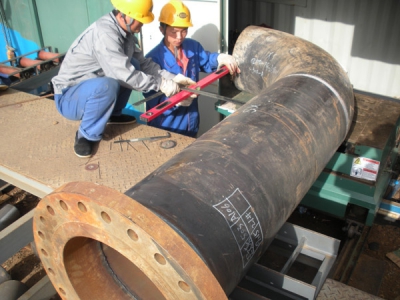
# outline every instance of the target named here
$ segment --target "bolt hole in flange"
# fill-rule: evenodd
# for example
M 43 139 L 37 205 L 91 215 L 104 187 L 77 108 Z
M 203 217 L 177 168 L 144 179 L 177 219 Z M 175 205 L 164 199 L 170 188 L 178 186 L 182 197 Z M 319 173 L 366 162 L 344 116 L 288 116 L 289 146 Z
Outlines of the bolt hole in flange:
M 47 206 L 47 210 L 53 217 L 55 215 L 55 211 L 54 210 L 51 206 Z
M 60 200 L 59 203 L 61 207 L 64 211 L 68 211 L 68 207 L 66 203 L 62 200 Z
M 139 238 L 136 232 L 131 229 L 128 229 L 127 233 L 130 238 L 134 241 L 138 241 L 138 237 Z
M 60 293 L 65 296 L 66 294 L 66 292 L 61 288 L 59 288 Z
M 164 256 L 158 253 L 157 252 L 154 256 L 155 260 L 161 265 L 165 265 L 166 264 L 166 260 Z
M 53 269 L 52 268 L 48 268 L 48 272 L 54 276 L 55 276 L 55 273 Z
M 183 281 L 179 281 L 179 283 L 178 284 L 181 289 L 186 292 L 190 292 L 190 287 L 187 283 Z
M 101 211 L 101 216 L 104 221 L 109 224 L 110 222 L 111 224 L 111 218 L 107 213 L 103 211 L 102 213 Z
M 81 212 L 85 213 L 87 212 L 87 208 L 86 208 L 85 204 L 81 203 L 83 202 L 78 202 L 78 207 Z

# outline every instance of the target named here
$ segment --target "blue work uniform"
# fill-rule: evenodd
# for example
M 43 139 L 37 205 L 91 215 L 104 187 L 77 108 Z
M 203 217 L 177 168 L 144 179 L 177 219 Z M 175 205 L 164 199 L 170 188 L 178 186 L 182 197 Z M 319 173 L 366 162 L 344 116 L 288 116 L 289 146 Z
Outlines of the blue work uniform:
M 177 62 L 174 55 L 165 45 L 163 40 L 145 56 L 151 58 L 154 62 L 160 65 L 162 69 L 166 70 L 174 74 L 182 74 L 197 82 L 199 78 L 200 71 L 208 73 L 214 72 L 218 66 L 217 58 L 220 53 L 212 53 L 205 51 L 201 44 L 193 39 L 188 38 L 183 41 L 181 48 L 188 60 L 187 68 L 184 75 L 183 69 Z M 199 129 L 200 120 L 199 115 L 197 98 L 195 98 L 190 106 L 176 106 L 166 111 L 160 116 L 149 122 L 149 125 L 193 137 L 195 137 Z M 165 96 L 161 96 L 147 102 L 147 110 L 152 108 L 165 101 L 168 98 Z M 149 96 L 153 93 L 146 93 L 145 97 Z

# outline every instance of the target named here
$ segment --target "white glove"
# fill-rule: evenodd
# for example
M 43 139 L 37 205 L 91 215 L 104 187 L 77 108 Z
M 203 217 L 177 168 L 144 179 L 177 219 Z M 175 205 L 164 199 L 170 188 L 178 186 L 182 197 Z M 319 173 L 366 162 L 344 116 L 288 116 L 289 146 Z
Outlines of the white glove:
M 162 81 L 160 87 L 160 91 L 161 91 L 168 97 L 170 97 L 174 95 L 180 91 L 179 85 L 174 81 L 169 79 L 162 78 Z
M 173 80 L 179 84 L 185 86 L 194 85 L 197 83 L 194 81 L 190 78 L 186 77 L 183 75 L 182 74 L 178 74 Z M 194 98 L 198 97 L 197 96 L 196 94 L 192 94 L 190 97 L 176 104 L 177 108 L 179 106 L 187 107 L 191 105 Z
M 196 83 L 196 82 L 192 80 L 192 79 L 181 74 L 177 74 L 173 79 L 175 82 L 182 86 L 186 86 L 195 85 Z M 190 97 L 190 98 L 184 100 L 177 104 L 176 106 L 190 106 L 194 98 L 198 98 L 196 94 L 192 94 Z
M 226 54 L 223 53 L 219 54 L 217 58 L 218 64 L 218 68 L 219 68 L 223 65 L 225 65 L 229 70 L 232 75 L 235 73 L 240 73 L 240 69 L 238 68 L 238 64 L 236 60 L 233 56 Z
M 190 97 L 180 102 L 175 105 L 176 106 L 178 107 L 179 106 L 187 107 L 191 105 L 193 100 L 193 99 L 191 95 Z
M 192 85 L 196 84 L 196 82 L 192 80 L 192 79 L 181 74 L 177 74 L 173 79 L 173 81 L 181 85 L 186 86 Z

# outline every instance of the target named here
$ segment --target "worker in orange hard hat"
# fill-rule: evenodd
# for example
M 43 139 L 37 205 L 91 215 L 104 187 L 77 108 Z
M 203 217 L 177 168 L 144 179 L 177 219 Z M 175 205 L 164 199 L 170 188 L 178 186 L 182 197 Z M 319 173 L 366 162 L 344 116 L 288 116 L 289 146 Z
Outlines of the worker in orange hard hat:
M 183 76 L 177 76 L 161 68 L 149 58 L 144 57 L 134 33 L 139 32 L 143 24 L 151 23 L 155 18 L 152 12 L 153 4 L 152 0 L 110 0 L 114 7 L 113 11 L 102 17 L 86 29 L 73 43 L 67 52 L 60 68 L 59 74 L 52 79 L 55 103 L 58 110 L 63 116 L 71 120 L 81 120 L 80 127 L 76 133 L 74 148 L 75 154 L 80 157 L 91 157 L 94 142 L 100 141 L 107 124 L 127 124 L 135 122 L 135 117 L 122 114 L 132 90 L 143 91 L 160 90 L 169 97 L 180 91 L 179 83 L 187 85 L 192 80 Z
M 192 39 L 186 37 L 188 33 L 188 28 L 193 26 L 189 9 L 182 1 L 172 0 L 162 8 L 159 18 L 160 24 L 160 30 L 164 36 L 160 43 L 145 56 L 150 58 L 164 69 L 179 76 L 184 76 L 190 78 L 194 81 L 198 82 L 200 71 L 210 73 L 216 70 L 219 66 L 226 65 L 232 75 L 240 72 L 236 59 L 230 55 L 221 53 L 212 53 L 205 51 L 200 43 Z M 149 125 L 194 137 L 197 135 L 200 121 L 197 98 L 190 98 L 181 102 L 176 106 L 166 111 L 160 116 L 149 122 Z M 147 109 L 150 109 L 166 100 L 167 96 L 161 96 L 147 102 Z

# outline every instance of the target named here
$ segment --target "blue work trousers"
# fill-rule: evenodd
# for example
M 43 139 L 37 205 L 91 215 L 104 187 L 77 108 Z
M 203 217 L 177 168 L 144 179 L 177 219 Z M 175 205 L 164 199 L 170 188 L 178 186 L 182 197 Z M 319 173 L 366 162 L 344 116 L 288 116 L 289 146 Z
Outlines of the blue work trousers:
M 79 131 L 80 135 L 91 141 L 100 141 L 110 116 L 116 116 L 121 115 L 122 110 L 126 105 L 129 99 L 132 90 L 121 86 L 116 79 L 105 77 L 100 77 L 84 81 L 72 87 L 63 90 L 63 94 L 55 94 L 55 100 L 56 106 L 61 115 L 70 120 L 81 120 Z

